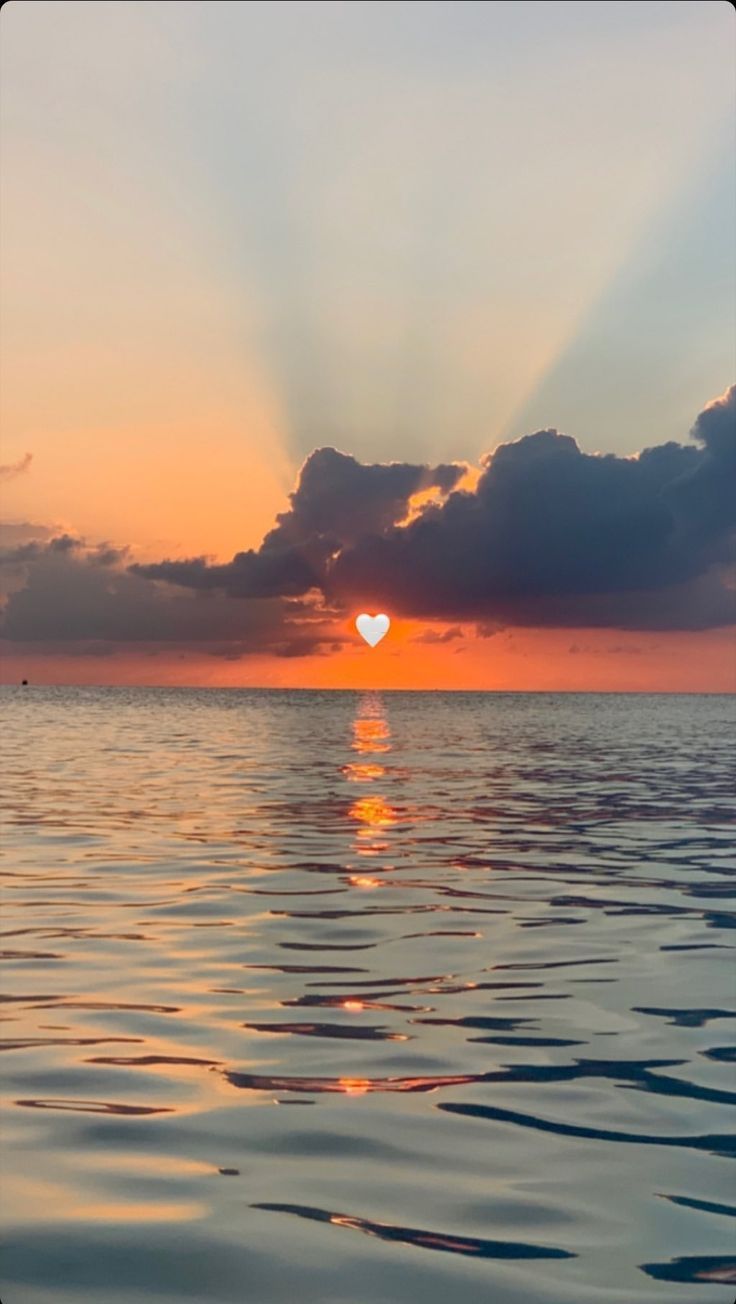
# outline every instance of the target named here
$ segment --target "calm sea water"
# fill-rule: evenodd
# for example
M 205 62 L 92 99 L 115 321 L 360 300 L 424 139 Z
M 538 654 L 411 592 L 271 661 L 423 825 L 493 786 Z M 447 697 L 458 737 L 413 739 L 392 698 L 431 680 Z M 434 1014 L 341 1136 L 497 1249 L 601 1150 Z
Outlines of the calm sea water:
M 3 1304 L 138 1304 L 139 1300 L 264 1304 L 646 1304 L 732 1304 L 736 1279 L 734 1149 L 736 974 L 730 755 L 734 708 L 726 697 L 273 692 L 34 688 L 3 691 L 4 902 L 0 942 L 3 970 Z

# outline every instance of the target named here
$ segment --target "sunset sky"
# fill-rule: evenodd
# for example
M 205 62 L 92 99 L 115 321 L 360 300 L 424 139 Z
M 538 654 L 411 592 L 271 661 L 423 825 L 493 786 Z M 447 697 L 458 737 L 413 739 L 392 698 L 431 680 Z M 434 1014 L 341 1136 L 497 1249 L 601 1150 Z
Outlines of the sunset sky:
M 610 3 L 371 1 L 11 3 L 2 8 L 2 448 L 0 474 L 3 680 L 12 682 L 558 689 L 736 689 L 733 562 L 736 378 L 733 8 L 721 0 Z M 362 609 L 392 614 L 390 635 L 372 651 L 354 633 L 353 616 Z

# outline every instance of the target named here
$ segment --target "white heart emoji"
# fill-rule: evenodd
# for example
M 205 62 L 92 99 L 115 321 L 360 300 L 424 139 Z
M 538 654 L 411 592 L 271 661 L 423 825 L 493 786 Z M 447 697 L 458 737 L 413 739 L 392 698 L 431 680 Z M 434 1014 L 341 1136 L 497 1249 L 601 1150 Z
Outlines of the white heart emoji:
M 390 620 L 387 614 L 382 613 L 372 616 L 366 613 L 362 613 L 357 617 L 355 622 L 357 630 L 370 647 L 374 647 L 383 639 L 390 627 Z

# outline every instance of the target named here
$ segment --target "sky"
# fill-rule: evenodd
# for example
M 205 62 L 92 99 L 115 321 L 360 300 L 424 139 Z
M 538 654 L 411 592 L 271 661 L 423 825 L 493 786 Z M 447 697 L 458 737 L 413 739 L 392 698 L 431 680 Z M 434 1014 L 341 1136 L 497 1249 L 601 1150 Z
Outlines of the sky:
M 308 686 L 726 690 L 736 687 L 729 476 L 734 474 L 736 152 L 734 146 L 733 8 L 720 0 L 486 3 L 419 0 L 141 3 L 10 0 L 0 15 L 1 274 L 0 517 L 2 678 L 18 682 L 255 684 Z M 361 645 L 352 624 L 360 609 L 389 611 L 393 629 L 377 650 Z

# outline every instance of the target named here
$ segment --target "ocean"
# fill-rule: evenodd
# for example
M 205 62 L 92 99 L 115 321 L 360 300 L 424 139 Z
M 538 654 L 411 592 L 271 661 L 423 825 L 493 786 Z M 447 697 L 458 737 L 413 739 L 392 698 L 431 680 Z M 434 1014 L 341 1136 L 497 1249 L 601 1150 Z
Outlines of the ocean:
M 734 1152 L 736 969 L 734 965 L 733 699 L 717 696 L 268 691 L 33 687 L 3 689 L 2 1142 L 0 1295 L 4 1304 L 131 1304 L 179 1301 L 225 1304 L 732 1304 L 736 1280 Z

